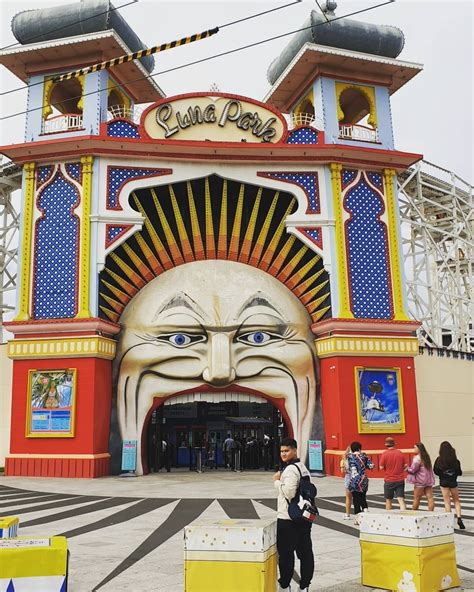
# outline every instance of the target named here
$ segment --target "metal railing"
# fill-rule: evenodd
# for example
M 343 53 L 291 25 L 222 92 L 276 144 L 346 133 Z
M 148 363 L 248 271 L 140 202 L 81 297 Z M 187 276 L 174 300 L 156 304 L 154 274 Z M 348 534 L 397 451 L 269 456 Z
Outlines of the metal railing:
M 62 114 L 43 121 L 42 132 L 44 134 L 49 134 L 67 131 L 73 131 L 83 129 L 83 114 Z
M 135 119 L 136 117 L 135 109 L 132 107 L 126 107 L 123 105 L 114 105 L 107 108 L 107 121 L 115 119 L 124 119 L 136 123 Z
M 293 113 L 290 115 L 286 116 L 288 126 L 290 130 L 302 126 L 311 127 L 317 130 L 322 131 L 324 126 L 322 120 L 313 114 L 305 113 Z
M 349 124 L 339 124 L 339 139 L 352 140 L 362 141 L 369 142 L 379 142 L 378 130 L 364 126 Z

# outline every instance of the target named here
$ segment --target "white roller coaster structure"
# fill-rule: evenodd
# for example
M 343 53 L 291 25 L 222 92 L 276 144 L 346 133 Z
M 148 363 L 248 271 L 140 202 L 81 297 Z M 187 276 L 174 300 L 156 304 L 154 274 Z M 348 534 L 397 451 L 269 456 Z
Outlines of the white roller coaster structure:
M 422 323 L 418 333 L 421 345 L 469 353 L 474 352 L 473 311 L 473 272 L 474 240 L 473 187 L 454 173 L 424 161 L 399 175 L 399 202 L 402 227 L 402 239 L 407 287 L 408 308 L 411 316 Z M 14 307 L 18 259 L 19 214 L 11 194 L 21 186 L 21 169 L 11 163 L 0 164 L 0 332 L 4 320 L 11 317 Z

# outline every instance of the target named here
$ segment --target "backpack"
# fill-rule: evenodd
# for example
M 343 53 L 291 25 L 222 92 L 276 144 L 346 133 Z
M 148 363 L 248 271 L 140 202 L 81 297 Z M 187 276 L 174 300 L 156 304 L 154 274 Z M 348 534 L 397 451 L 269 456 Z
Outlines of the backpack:
M 296 463 L 292 465 L 296 467 L 300 475 L 299 485 L 294 498 L 288 502 L 288 513 L 292 521 L 299 523 L 314 522 L 319 513 L 318 509 L 315 505 L 315 498 L 317 494 L 316 486 L 312 483 L 309 476 L 303 476 L 299 467 Z

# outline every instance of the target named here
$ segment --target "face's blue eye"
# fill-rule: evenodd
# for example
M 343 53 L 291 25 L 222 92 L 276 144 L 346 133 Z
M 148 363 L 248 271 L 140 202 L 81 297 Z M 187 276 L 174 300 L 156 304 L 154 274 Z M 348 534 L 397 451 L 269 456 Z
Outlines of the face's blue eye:
M 254 331 L 237 337 L 237 341 L 251 345 L 255 346 L 259 346 L 264 345 L 271 341 L 281 339 L 281 337 L 274 335 L 261 331 Z
M 180 347 L 184 346 L 190 343 L 191 339 L 187 335 L 179 333 L 169 336 L 169 339 L 172 344 L 177 346 Z
M 170 344 L 178 348 L 184 348 L 191 344 L 201 342 L 206 340 L 205 335 L 195 335 L 183 333 L 174 333 L 172 334 L 160 335 L 156 338 L 159 342 Z
M 249 341 L 258 344 L 264 343 L 269 337 L 268 335 L 262 332 L 256 332 L 249 336 Z

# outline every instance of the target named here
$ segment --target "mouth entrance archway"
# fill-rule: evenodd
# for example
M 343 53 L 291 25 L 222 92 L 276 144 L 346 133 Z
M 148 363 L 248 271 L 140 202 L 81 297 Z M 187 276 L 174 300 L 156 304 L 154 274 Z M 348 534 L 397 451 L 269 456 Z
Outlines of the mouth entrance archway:
M 287 422 L 277 406 L 265 398 L 244 393 L 229 392 L 211 393 L 199 393 L 180 395 L 171 398 L 152 410 L 144 430 L 146 440 L 145 473 L 179 469 L 196 469 L 199 455 L 203 467 L 209 469 L 240 468 L 244 470 L 274 470 L 279 463 L 279 447 L 281 439 L 289 434 Z M 229 433 L 235 444 L 225 443 Z

